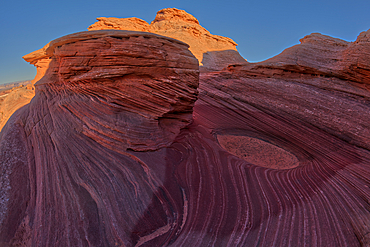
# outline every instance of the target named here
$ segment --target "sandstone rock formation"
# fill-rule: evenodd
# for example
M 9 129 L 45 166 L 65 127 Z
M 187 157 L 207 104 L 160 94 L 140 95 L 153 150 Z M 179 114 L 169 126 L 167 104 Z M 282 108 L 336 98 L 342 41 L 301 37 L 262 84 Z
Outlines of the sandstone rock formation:
M 102 30 L 111 29 L 150 32 L 177 39 L 186 43 L 191 47 L 189 48 L 199 61 L 202 71 L 211 71 L 220 70 L 231 64 L 243 64 L 247 63 L 236 50 L 236 43 L 231 39 L 217 35 L 213 35 L 200 25 L 197 19 L 184 11 L 173 8 L 169 8 L 158 11 L 156 19 L 150 25 L 145 21 L 135 17 L 129 18 L 109 18 L 103 17 L 97 18 L 98 22 L 90 26 L 88 30 Z M 20 96 L 8 97 L 11 103 L 3 104 L 1 111 L 3 113 L 0 120 L 0 131 L 11 115 L 18 109 L 29 102 L 35 93 L 30 88 L 24 88 L 18 92 L 13 94 Z M 37 76 L 31 81 L 33 85 L 42 78 L 49 67 L 51 60 L 48 55 L 41 58 L 39 52 L 43 53 L 43 49 L 24 56 L 23 58 L 28 62 L 34 65 L 37 69 Z M 27 92 L 22 92 L 27 89 Z
M 55 40 L 40 50 L 30 54 L 25 58 L 34 57 L 31 62 L 37 65 L 38 61 L 47 59 L 51 60 L 49 67 L 42 79 L 37 82 L 38 89 L 52 95 L 51 97 L 65 110 L 71 111 L 82 122 L 85 129 L 84 133 L 92 138 L 96 138 L 101 142 L 111 143 L 117 141 L 117 147 L 136 150 L 150 150 L 169 145 L 178 134 L 181 128 L 189 124 L 192 118 L 192 108 L 197 96 L 198 78 L 198 66 L 194 57 L 187 49 L 188 45 L 173 39 L 165 39 L 158 35 L 147 33 L 111 31 L 96 31 L 79 33 Z M 64 94 L 69 96 L 66 100 Z M 35 98 L 35 103 L 40 98 Z
M 1 189 L 3 193 L 0 203 L 0 240 L 2 244 L 34 246 L 80 246 L 88 244 L 94 246 L 132 245 L 131 233 L 142 217 L 141 213 L 130 212 L 129 208 L 135 207 L 135 201 L 143 203 L 137 210 L 144 212 L 155 192 L 162 199 L 161 191 L 156 192 L 161 174 L 154 174 L 131 150 L 154 150 L 171 145 L 180 130 L 190 124 L 194 102 L 197 97 L 198 77 L 198 62 L 188 49 L 186 43 L 149 33 L 121 31 L 95 31 L 73 34 L 57 39 L 33 54 L 35 60 L 50 58 L 51 62 L 43 78 L 36 83 L 36 94 L 31 103 L 16 113 L 6 126 L 0 136 Z M 156 223 L 159 227 L 164 218 Z M 107 224 L 101 229 L 104 220 Z M 129 224 L 116 224 L 125 221 Z
M 2 90 L 0 89 L 0 132 L 12 114 L 17 110 L 23 106 L 29 103 L 35 94 L 34 92 L 34 88 L 31 83 L 25 83 L 25 85 L 17 85 L 11 88 Z
M 370 43 L 357 41 L 366 33 L 362 33 L 355 43 L 349 42 L 319 34 L 312 34 L 301 39 L 301 44 L 289 48 L 277 56 L 263 62 L 244 65 L 229 66 L 228 70 L 234 74 L 242 75 L 236 80 L 229 80 L 229 74 L 225 70 L 224 75 L 215 75 L 216 80 L 223 84 L 232 82 L 234 87 L 240 82 L 240 88 L 250 87 L 254 90 L 244 95 L 242 99 L 261 107 L 266 107 L 275 113 L 281 115 L 289 114 L 339 137 L 348 142 L 365 148 L 370 149 L 370 132 L 369 123 L 370 119 L 368 102 L 370 98 L 369 83 L 370 68 L 365 61 L 369 58 Z M 225 75 L 225 80 L 221 79 Z
M 253 64 L 234 64 L 220 71 L 198 73 L 198 62 L 182 42 L 147 32 L 101 30 L 78 33 L 60 38 L 26 57 L 34 65 L 40 61 L 50 61 L 46 73 L 36 84 L 36 95 L 30 103 L 16 112 L 0 134 L 0 228 L 0 246 L 200 246 L 370 246 L 370 143 L 369 129 L 370 95 L 368 87 L 368 31 L 360 34 L 356 42 L 347 42 L 319 34 L 311 34 L 302 39 L 301 43 L 266 61 Z M 195 19 L 181 17 L 191 23 Z
M 341 68 L 341 72 L 345 74 L 345 78 L 351 81 L 355 81 L 359 83 L 364 85 L 367 89 L 370 89 L 369 85 L 370 83 L 370 67 L 369 63 L 368 58 L 370 54 L 370 30 L 361 33 L 357 38 L 355 42 L 351 43 L 345 51 L 343 55 L 343 60 Z
M 43 77 L 49 65 L 50 59 L 40 59 L 36 61 L 33 61 L 32 58 L 26 55 L 24 58 L 27 61 L 34 64 L 37 69 L 37 73 L 34 79 L 30 81 L 26 81 L 20 84 L 16 83 L 12 87 L 6 86 L 0 86 L 0 132 L 14 112 L 25 105 L 29 103 L 35 94 L 34 88 L 34 84 Z
M 110 18 L 102 17 L 96 19 L 99 21 L 95 23 L 88 28 L 90 30 L 101 30 L 112 29 L 125 30 L 142 31 L 155 33 L 180 40 L 186 43 L 190 46 L 190 50 L 199 61 L 202 70 L 220 70 L 230 64 L 241 63 L 246 63 L 245 59 L 240 56 L 236 49 L 237 44 L 229 38 L 216 35 L 213 35 L 199 24 L 198 20 L 193 16 L 185 11 L 174 8 L 167 8 L 157 12 L 157 15 L 150 25 L 146 21 L 136 18 Z

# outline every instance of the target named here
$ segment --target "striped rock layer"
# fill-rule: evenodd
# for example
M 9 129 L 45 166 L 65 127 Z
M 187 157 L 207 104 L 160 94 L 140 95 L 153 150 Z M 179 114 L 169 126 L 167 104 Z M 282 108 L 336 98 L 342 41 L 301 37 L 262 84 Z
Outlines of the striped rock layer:
M 56 41 L 30 57 L 51 59 L 50 68 L 36 85 L 36 95 L 30 104 L 15 113 L 0 135 L 0 183 L 2 194 L 0 198 L 0 241 L 1 245 L 36 246 L 368 246 L 370 242 L 370 194 L 369 101 L 366 32 L 360 35 L 358 41 L 351 43 L 316 34 L 305 37 L 300 44 L 265 62 L 245 65 L 230 65 L 226 70 L 200 74 L 197 102 L 198 75 L 197 62 L 182 43 L 152 34 L 100 31 L 75 34 Z

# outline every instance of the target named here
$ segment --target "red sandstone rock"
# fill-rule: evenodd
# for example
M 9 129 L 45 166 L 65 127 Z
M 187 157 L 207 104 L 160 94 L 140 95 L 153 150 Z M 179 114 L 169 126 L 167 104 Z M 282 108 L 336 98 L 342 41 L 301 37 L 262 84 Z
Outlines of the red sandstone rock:
M 193 16 L 185 11 L 174 8 L 167 8 L 157 12 L 157 15 L 150 25 L 143 20 L 136 18 L 109 18 L 103 17 L 97 18 L 98 22 L 95 23 L 87 29 L 92 30 L 117 29 L 124 30 L 129 30 L 150 32 L 177 39 L 189 44 L 190 50 L 199 61 L 202 70 L 207 71 L 211 71 L 223 69 L 230 64 L 240 63 L 242 64 L 246 63 L 246 60 L 240 56 L 236 49 L 237 44 L 229 38 L 216 35 L 213 35 L 199 24 L 198 20 Z
M 349 44 L 348 49 L 344 50 L 343 59 L 341 70 L 346 76 L 345 78 L 348 80 L 355 81 L 359 83 L 365 85 L 363 86 L 370 90 L 370 67 L 369 63 L 370 47 L 370 30 L 362 33 L 358 36 L 356 41 Z
M 2 244 L 34 246 L 81 246 L 87 244 L 94 246 L 133 245 L 137 239 L 131 235 L 143 215 L 125 210 L 131 208 L 145 213 L 154 195 L 162 200 L 165 195 L 155 191 L 160 185 L 162 175 L 154 173 L 147 165 L 128 150 L 154 150 L 171 145 L 180 130 L 188 125 L 192 118 L 193 104 L 197 97 L 198 77 L 198 62 L 182 42 L 153 34 L 122 31 L 94 31 L 69 35 L 53 41 L 34 55 L 32 62 L 47 58 L 52 59 L 43 78 L 36 83 L 36 94 L 31 103 L 17 112 L 5 127 L 0 137 L 1 188 L 3 192 L 0 203 L 0 240 Z M 155 226 L 160 227 L 167 220 L 155 212 Z M 173 215 L 163 200 L 164 209 L 168 215 Z M 149 229 L 142 229 L 145 236 L 154 225 L 148 225 Z
M 148 33 L 113 31 L 94 31 L 69 35 L 52 42 L 44 48 L 26 57 L 33 64 L 50 58 L 49 67 L 43 78 L 36 83 L 36 95 L 30 104 L 16 112 L 0 134 L 0 236 L 0 245 L 41 246 L 346 246 L 369 246 L 370 193 L 369 92 L 367 88 L 366 33 L 359 36 L 358 42 L 349 43 L 315 33 L 302 39 L 300 44 L 267 61 L 254 64 L 230 66 L 223 71 L 200 74 L 198 100 L 194 103 L 197 96 L 197 62 L 184 44 L 178 41 Z M 196 23 L 189 16 L 186 21 Z
M 229 85 L 237 91 L 247 88 L 254 88 L 241 96 L 240 100 L 261 107 L 265 107 L 275 113 L 283 116 L 287 114 L 294 116 L 356 145 L 370 149 L 370 129 L 368 124 L 370 120 L 370 109 L 367 103 L 370 95 L 366 73 L 370 73 L 370 69 L 363 65 L 368 58 L 366 50 L 370 48 L 370 43 L 362 42 L 357 42 L 352 43 L 319 34 L 312 34 L 302 39 L 300 44 L 286 50 L 275 57 L 259 63 L 231 66 L 224 73 L 211 75 L 217 86 L 224 85 Z M 348 54 L 354 54 L 351 61 Z M 363 40 L 364 32 L 358 39 Z M 364 49 L 364 53 L 359 52 Z M 234 91 L 229 93 L 233 95 Z
M 236 43 L 228 38 L 211 34 L 201 26 L 196 18 L 182 10 L 171 8 L 159 11 L 156 18 L 150 25 L 145 21 L 135 17 L 129 18 L 109 18 L 103 17 L 97 18 L 98 21 L 89 27 L 89 30 L 104 30 L 108 29 L 123 30 L 139 31 L 156 33 L 165 36 L 174 38 L 185 42 L 190 45 L 190 49 L 200 62 L 202 71 L 211 71 L 220 70 L 231 64 L 241 64 L 246 63 L 245 59 L 240 56 L 236 49 Z M 37 76 L 32 80 L 32 84 L 34 84 L 43 77 L 49 66 L 50 60 L 50 54 L 45 55 L 42 49 L 22 57 L 27 61 L 34 65 L 37 69 Z M 28 100 L 22 100 L 18 102 L 13 97 L 11 102 L 14 106 L 7 108 L 9 104 L 4 104 L 2 111 L 7 113 L 2 116 L 0 122 L 0 131 L 11 115 L 16 110 L 30 101 L 33 95 L 28 95 L 31 91 L 23 96 L 19 97 L 21 99 L 25 98 Z M 47 51 L 47 47 L 43 48 Z
M 38 89 L 58 101 L 62 108 L 73 113 L 82 123 L 84 134 L 98 141 L 111 144 L 116 140 L 117 146 L 135 150 L 150 150 L 165 146 L 172 142 L 182 128 L 189 124 L 192 118 L 192 107 L 195 100 L 198 84 L 198 66 L 192 54 L 186 49 L 187 45 L 179 41 L 171 39 L 165 39 L 157 35 L 146 33 L 114 31 L 95 31 L 74 34 L 58 39 L 47 45 L 41 52 L 37 51 L 40 59 L 45 59 L 46 55 L 51 61 L 44 77 L 36 84 Z M 67 103 L 60 103 L 65 101 L 65 94 L 69 95 Z

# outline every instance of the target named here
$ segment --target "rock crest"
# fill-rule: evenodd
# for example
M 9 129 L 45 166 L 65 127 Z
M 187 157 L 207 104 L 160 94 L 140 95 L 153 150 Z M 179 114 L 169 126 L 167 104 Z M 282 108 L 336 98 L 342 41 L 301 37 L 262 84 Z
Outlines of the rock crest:
M 99 21 L 91 25 L 87 30 L 100 30 L 109 29 L 130 30 L 150 32 L 180 40 L 186 43 L 190 46 L 190 50 L 199 61 L 202 70 L 218 70 L 222 69 L 231 63 L 246 63 L 245 59 L 240 56 L 236 49 L 237 44 L 232 39 L 212 34 L 200 25 L 197 19 L 183 10 L 172 8 L 167 8 L 157 12 L 157 15 L 150 25 L 143 20 L 136 18 L 111 18 L 101 17 L 96 19 Z

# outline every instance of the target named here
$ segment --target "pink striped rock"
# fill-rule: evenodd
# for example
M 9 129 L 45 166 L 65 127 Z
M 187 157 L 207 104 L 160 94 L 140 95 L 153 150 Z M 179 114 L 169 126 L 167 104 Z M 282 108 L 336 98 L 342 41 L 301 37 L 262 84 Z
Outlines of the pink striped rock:
M 0 245 L 7 246 L 330 246 L 368 246 L 370 242 L 370 177 L 369 92 L 367 88 L 366 35 L 362 35 L 359 42 L 350 43 L 317 34 L 303 38 L 302 43 L 265 62 L 243 65 L 232 65 L 222 71 L 199 74 L 197 61 L 182 42 L 148 33 L 116 31 L 89 31 L 60 38 L 25 58 L 34 65 L 40 59 L 51 59 L 45 75 L 36 83 L 36 95 L 30 104 L 16 112 L 0 134 Z M 348 54 L 356 54 L 354 62 Z

